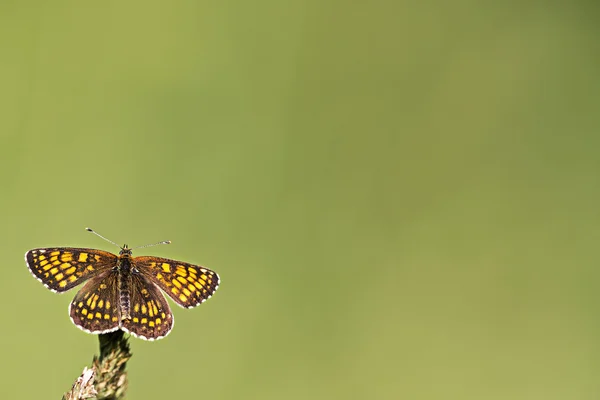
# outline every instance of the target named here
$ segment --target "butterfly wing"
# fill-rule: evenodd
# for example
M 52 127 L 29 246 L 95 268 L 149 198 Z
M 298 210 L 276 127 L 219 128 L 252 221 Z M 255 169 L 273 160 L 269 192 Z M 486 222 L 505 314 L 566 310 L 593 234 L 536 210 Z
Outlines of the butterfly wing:
M 64 292 L 84 282 L 94 275 L 99 274 L 110 269 L 116 265 L 118 256 L 108 252 L 93 249 L 73 248 L 39 248 L 28 251 L 25 255 L 25 259 L 30 272 L 45 286 L 49 289 L 55 292 Z
M 80 289 L 71 303 L 69 309 L 70 316 L 73 323 L 81 329 L 89 333 L 98 334 L 110 332 L 119 329 L 121 316 L 120 311 L 120 302 L 118 288 L 118 272 L 108 270 L 88 280 L 84 286 Z
M 155 257 L 140 256 L 133 258 L 133 264 L 136 269 L 150 281 L 157 285 L 179 305 L 186 308 L 191 308 L 197 306 L 205 301 L 213 295 L 219 286 L 219 277 L 216 272 L 200 266 L 173 260 Z
M 124 317 L 121 327 L 124 331 L 128 332 L 137 337 L 147 340 L 157 340 L 166 336 L 172 330 L 174 319 L 166 299 L 157 286 L 148 281 L 143 275 L 135 273 L 131 276 L 130 300 L 129 315 Z

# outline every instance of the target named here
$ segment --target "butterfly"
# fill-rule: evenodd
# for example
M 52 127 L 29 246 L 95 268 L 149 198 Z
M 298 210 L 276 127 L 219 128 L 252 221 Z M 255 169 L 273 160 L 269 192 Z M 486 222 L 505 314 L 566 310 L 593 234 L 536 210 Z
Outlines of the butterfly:
M 26 263 L 31 273 L 46 287 L 54 292 L 63 293 L 83 283 L 83 287 L 78 291 L 69 307 L 70 318 L 75 325 L 86 332 L 94 334 L 103 334 L 121 329 L 139 338 L 147 340 L 156 340 L 164 337 L 172 330 L 174 318 L 163 292 L 167 294 L 175 303 L 185 308 L 192 308 L 198 306 L 212 296 L 218 288 L 220 280 L 216 272 L 201 266 L 159 257 L 143 256 L 133 257 L 131 248 L 124 244 L 118 255 L 105 251 L 93 249 L 62 247 L 39 248 L 28 251 L 25 255 Z M 90 229 L 85 229 L 114 244 L 116 244 Z M 160 242 L 159 244 L 167 244 L 171 242 Z

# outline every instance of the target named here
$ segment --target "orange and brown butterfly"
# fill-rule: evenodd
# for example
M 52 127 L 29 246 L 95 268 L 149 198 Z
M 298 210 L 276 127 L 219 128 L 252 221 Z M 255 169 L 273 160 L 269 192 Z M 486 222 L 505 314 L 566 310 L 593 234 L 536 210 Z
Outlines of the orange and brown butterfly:
M 216 272 L 201 266 L 163 258 L 144 256 L 133 257 L 131 249 L 125 244 L 118 255 L 95 249 L 61 247 L 32 249 L 25 254 L 25 259 L 30 272 L 51 291 L 60 293 L 65 292 L 85 282 L 71 303 L 69 309 L 71 319 L 76 326 L 89 333 L 98 334 L 111 332 L 120 329 L 140 338 L 148 340 L 156 340 L 164 337 L 172 330 L 174 318 L 161 289 L 179 305 L 186 308 L 198 306 L 212 296 L 219 286 L 219 277 Z M 114 243 L 86 227 L 89 231 L 114 244 Z M 160 242 L 159 244 L 167 244 L 171 242 Z

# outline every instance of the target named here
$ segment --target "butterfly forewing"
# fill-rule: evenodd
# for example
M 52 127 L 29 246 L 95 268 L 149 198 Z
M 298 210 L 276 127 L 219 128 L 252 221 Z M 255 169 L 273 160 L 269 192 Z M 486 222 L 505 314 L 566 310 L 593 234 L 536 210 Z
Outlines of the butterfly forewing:
M 58 292 L 64 292 L 82 283 L 91 277 L 101 273 L 115 266 L 118 258 L 118 256 L 108 252 L 93 249 L 71 248 L 41 248 L 28 251 L 25 256 L 26 261 L 31 273 L 49 289 Z
M 135 273 L 131 278 L 130 300 L 129 309 L 129 315 L 124 317 L 122 324 L 122 329 L 129 332 L 135 336 L 148 340 L 155 340 L 166 336 L 171 330 L 173 326 L 173 316 L 165 297 L 155 285 L 150 282 L 143 276 Z
M 197 306 L 212 296 L 218 288 L 219 282 L 219 277 L 216 272 L 203 267 L 178 261 L 155 257 L 140 256 L 133 258 L 132 262 L 135 268 L 151 282 L 157 285 L 178 304 L 183 307 L 190 308 Z
M 76 295 L 70 306 L 70 316 L 74 324 L 83 330 L 90 333 L 104 333 L 113 331 L 119 329 L 121 316 L 120 309 L 120 302 L 118 288 L 118 273 L 115 271 L 106 271 L 92 278 L 88 281 Z

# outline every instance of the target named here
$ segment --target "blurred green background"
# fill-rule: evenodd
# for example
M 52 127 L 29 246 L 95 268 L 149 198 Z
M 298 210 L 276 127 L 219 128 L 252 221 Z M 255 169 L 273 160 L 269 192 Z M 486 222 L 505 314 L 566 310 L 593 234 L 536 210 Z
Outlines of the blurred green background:
M 600 96 L 599 9 L 594 2 L 576 1 L 564 5 L 537 2 L 271 1 L 248 2 L 174 1 L 88 2 L 0 1 L 0 157 L 3 277 L 0 281 L 2 398 L 60 398 L 97 352 L 97 338 L 73 327 L 66 309 L 75 292 L 54 296 L 31 277 L 22 259 L 26 249 L 47 246 L 80 246 L 119 251 L 83 230 L 87 225 L 117 242 L 135 246 L 170 238 L 174 244 L 137 251 L 206 265 L 220 273 L 223 285 L 212 299 L 194 311 L 174 307 L 176 325 L 169 338 L 153 343 L 132 339 L 129 398 L 283 399 L 597 399 L 600 395 L 599 247 L 600 237 Z

